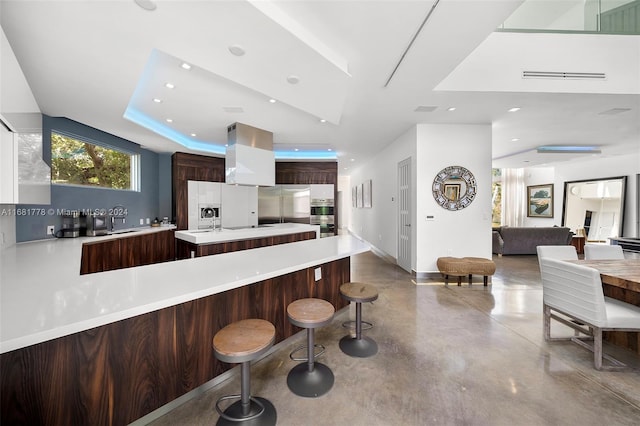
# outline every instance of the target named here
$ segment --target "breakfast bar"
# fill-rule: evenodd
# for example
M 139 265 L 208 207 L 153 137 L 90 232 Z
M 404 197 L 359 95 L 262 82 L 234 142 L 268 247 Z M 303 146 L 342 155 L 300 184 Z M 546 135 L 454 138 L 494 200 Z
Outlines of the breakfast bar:
M 2 403 L 1 424 L 128 424 L 211 380 L 232 367 L 215 359 L 210 342 L 214 334 L 228 323 L 250 317 L 266 319 L 276 326 L 276 343 L 300 331 L 286 320 L 286 306 L 298 298 L 315 297 L 330 301 L 338 310 L 346 305 L 339 293 L 340 285 L 350 280 L 350 256 L 370 250 L 368 244 L 350 236 L 337 236 L 236 252 L 83 275 L 78 274 L 78 259 L 52 273 L 47 273 L 52 264 L 60 261 L 59 254 L 76 252 L 79 260 L 81 245 L 75 241 L 49 240 L 17 245 L 5 250 L 0 261 L 1 317 L 0 363 Z

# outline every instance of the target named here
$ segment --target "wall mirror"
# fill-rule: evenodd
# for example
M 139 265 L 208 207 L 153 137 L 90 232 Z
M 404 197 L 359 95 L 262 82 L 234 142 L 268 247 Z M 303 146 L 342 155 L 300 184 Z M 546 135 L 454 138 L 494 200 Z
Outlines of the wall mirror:
M 477 186 L 474 175 L 466 168 L 459 166 L 449 166 L 438 173 L 433 181 L 432 190 L 434 198 L 439 205 L 444 208 L 451 211 L 460 210 L 468 206 L 476 196 Z
M 562 225 L 568 227 L 578 236 L 584 236 L 589 242 L 607 242 L 607 238 L 613 238 L 622 236 L 624 220 L 624 208 L 626 192 L 626 176 L 607 178 L 564 182 L 564 197 Z

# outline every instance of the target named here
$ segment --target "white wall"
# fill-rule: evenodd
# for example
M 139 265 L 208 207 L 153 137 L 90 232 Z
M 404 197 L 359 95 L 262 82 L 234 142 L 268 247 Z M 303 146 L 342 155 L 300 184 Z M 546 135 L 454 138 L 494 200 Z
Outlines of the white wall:
M 564 182 L 569 181 L 584 180 L 623 176 L 627 176 L 626 195 L 623 236 L 630 237 L 640 237 L 640 231 L 637 227 L 638 217 L 637 196 L 638 190 L 635 176 L 640 173 L 640 148 L 636 155 L 615 156 L 604 158 L 597 158 L 560 163 L 555 168 L 555 195 L 556 205 L 555 216 L 561 220 L 562 214 L 562 206 L 564 198 Z
M 372 209 L 353 209 L 351 231 L 371 244 L 377 249 L 392 257 L 397 259 L 397 168 L 399 161 L 412 157 L 412 268 L 418 275 L 437 272 L 436 261 L 439 256 L 473 256 L 491 258 L 491 125 L 448 125 L 420 124 L 403 134 L 367 164 L 361 166 L 351 174 L 351 186 L 357 185 L 367 179 L 373 179 Z M 478 194 L 470 206 L 460 211 L 450 212 L 439 206 L 433 198 L 431 186 L 435 176 L 440 170 L 453 165 L 463 166 L 474 174 L 478 187 Z M 426 215 L 434 215 L 436 220 L 427 222 Z
M 393 258 L 397 257 L 397 171 L 398 163 L 410 157 L 412 158 L 412 173 L 414 177 L 416 170 L 415 160 L 416 140 L 416 127 L 412 127 L 378 154 L 371 161 L 357 167 L 351 174 L 350 183 L 351 187 L 358 185 L 369 179 L 372 179 L 372 208 L 368 209 L 358 208 L 353 208 L 349 230 L 356 235 L 370 243 L 376 249 Z M 349 201 L 351 194 L 350 187 L 347 192 Z M 415 247 L 411 251 L 415 254 Z M 415 183 L 415 177 L 411 180 Z M 415 245 L 415 237 L 412 244 Z
M 415 269 L 418 274 L 437 271 L 436 263 L 437 257 L 448 256 L 462 257 L 469 256 L 491 258 L 491 216 L 492 212 L 491 197 L 491 148 L 492 134 L 491 125 L 454 125 L 420 124 L 418 128 L 417 141 L 417 189 L 415 230 L 417 243 L 417 260 Z M 457 211 L 448 211 L 438 205 L 432 194 L 432 183 L 436 174 L 444 168 L 455 165 L 465 167 L 475 176 L 478 190 L 475 199 L 467 208 Z M 435 221 L 426 221 L 426 215 L 435 215 Z
M 350 229 L 351 227 L 352 206 L 351 193 L 351 176 L 338 176 L 338 208 L 339 216 L 338 220 L 340 229 Z

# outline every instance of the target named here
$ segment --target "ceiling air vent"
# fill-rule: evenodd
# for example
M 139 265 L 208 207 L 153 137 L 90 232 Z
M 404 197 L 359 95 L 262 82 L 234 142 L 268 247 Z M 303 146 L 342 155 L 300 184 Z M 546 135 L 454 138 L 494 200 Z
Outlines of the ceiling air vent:
M 223 107 L 223 111 L 227 112 L 228 113 L 243 113 L 244 111 L 242 107 L 226 106 L 228 107 Z
M 574 72 L 566 72 L 544 71 L 522 71 L 522 77 L 525 78 L 552 79 L 570 79 L 593 80 L 602 80 L 606 79 L 605 73 Z
M 413 111 L 418 112 L 432 112 L 436 110 L 437 108 L 437 106 L 421 106 L 423 105 L 419 106 Z

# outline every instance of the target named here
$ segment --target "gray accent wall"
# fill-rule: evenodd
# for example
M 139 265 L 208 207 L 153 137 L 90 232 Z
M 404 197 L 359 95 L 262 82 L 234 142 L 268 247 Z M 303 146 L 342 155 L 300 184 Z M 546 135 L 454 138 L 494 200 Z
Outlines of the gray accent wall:
M 140 219 L 170 217 L 171 207 L 171 171 L 169 154 L 159 154 L 143 149 L 137 144 L 66 118 L 59 118 L 43 115 L 43 158 L 50 166 L 51 162 L 51 132 L 56 130 L 106 144 L 115 148 L 120 148 L 140 155 L 141 184 L 139 192 L 75 186 L 51 185 L 51 205 L 20 205 L 16 207 L 31 209 L 45 209 L 45 214 L 36 214 L 16 217 L 16 242 L 53 238 L 46 235 L 46 227 L 54 224 L 56 231 L 61 228 L 62 218 L 58 213 L 63 210 L 109 209 L 120 204 L 128 210 L 125 224 L 117 224 L 118 228 L 140 227 Z

